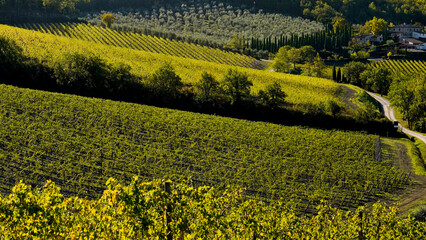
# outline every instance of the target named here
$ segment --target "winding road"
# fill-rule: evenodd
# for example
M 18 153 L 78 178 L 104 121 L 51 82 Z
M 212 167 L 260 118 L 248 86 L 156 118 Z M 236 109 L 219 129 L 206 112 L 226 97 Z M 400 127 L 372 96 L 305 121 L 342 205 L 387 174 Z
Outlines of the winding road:
M 397 119 L 396 119 L 393 107 L 392 107 L 390 102 L 386 99 L 385 98 L 373 93 L 369 92 L 367 92 L 367 93 L 378 101 L 382 106 L 385 116 L 392 121 L 397 121 Z M 426 136 L 422 134 L 415 132 L 403 127 L 401 124 L 399 124 L 399 128 L 402 132 L 406 134 L 417 138 L 421 140 L 426 144 Z
M 422 201 L 426 199 L 426 177 L 416 174 L 412 174 L 410 178 L 416 182 L 411 190 L 401 195 L 400 203 L 399 207 L 400 211 L 407 213 L 409 209 L 415 206 L 416 202 Z M 388 100 L 376 94 L 370 92 L 366 92 L 371 96 L 377 100 L 382 106 L 385 116 L 392 121 L 397 121 L 393 108 Z M 417 133 L 405 128 L 399 124 L 398 126 L 400 130 L 408 135 L 413 136 L 420 139 L 426 143 L 426 136 L 419 133 Z M 412 169 L 411 162 L 405 162 L 403 161 L 400 166 L 401 167 L 406 169 L 410 169 L 409 171 L 414 173 Z

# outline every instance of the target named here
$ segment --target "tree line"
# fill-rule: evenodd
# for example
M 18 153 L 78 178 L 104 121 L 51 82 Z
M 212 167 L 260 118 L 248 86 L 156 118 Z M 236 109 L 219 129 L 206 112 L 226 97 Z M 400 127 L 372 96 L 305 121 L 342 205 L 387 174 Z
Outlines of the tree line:
M 175 72 L 171 63 L 166 63 L 149 76 L 140 79 L 130 73 L 131 69 L 127 64 L 109 64 L 103 59 L 98 56 L 91 54 L 67 53 L 55 63 L 53 67 L 47 67 L 34 59 L 28 59 L 22 54 L 22 50 L 12 41 L 2 37 L 0 41 L 1 64 L 0 70 L 3 83 L 32 88 L 111 99 L 205 113 L 212 113 L 227 116 L 253 120 L 266 121 L 291 125 L 302 125 L 355 130 L 363 130 L 374 129 L 374 132 L 384 132 L 389 131 L 390 124 L 382 124 L 381 120 L 371 119 L 367 122 L 361 122 L 349 116 L 342 114 L 344 110 L 342 106 L 334 100 L 316 105 L 306 105 L 295 107 L 286 102 L 286 94 L 279 83 L 272 83 L 257 93 L 252 93 L 251 89 L 252 83 L 246 74 L 235 69 L 229 69 L 220 80 L 215 79 L 210 73 L 204 72 L 196 84 L 184 84 Z
M 255 50 L 265 50 L 269 52 L 276 53 L 282 47 L 287 45 L 294 47 L 299 48 L 303 46 L 310 46 L 314 47 L 317 51 L 324 50 L 339 53 L 345 53 L 344 48 L 348 43 L 351 39 L 352 35 L 352 30 L 350 24 L 345 25 L 340 27 L 333 27 L 333 25 L 328 25 L 325 30 L 319 31 L 314 33 L 297 35 L 293 34 L 289 36 L 285 35 L 281 35 L 280 37 L 270 37 L 261 39 L 253 38 L 250 39 L 247 45 L 250 49 Z
M 342 16 L 343 17 L 352 23 L 361 23 L 375 16 L 389 19 L 398 22 L 408 22 L 412 21 L 422 22 L 426 22 L 426 3 L 422 0 L 359 0 L 347 1 L 325 0 L 320 1 L 314 0 L 264 0 L 260 1 L 244 0 L 234 0 L 232 1 L 241 4 L 245 4 L 251 7 L 262 8 L 286 13 L 299 16 L 303 15 L 311 18 L 323 23 L 328 23 L 332 21 L 333 17 L 338 16 Z
M 253 9 L 260 8 L 277 12 L 298 16 L 305 16 L 323 23 L 330 23 L 334 17 L 341 16 L 353 23 L 361 23 L 375 16 L 386 18 L 398 22 L 408 22 L 412 21 L 422 22 L 426 22 L 426 5 L 423 0 L 362 0 L 346 1 L 324 0 L 320 1 L 312 0 L 264 0 L 260 1 L 246 0 L 229 0 L 229 2 L 245 6 Z M 49 9 L 63 13 L 72 13 L 76 11 L 85 11 L 108 10 L 124 7 L 138 8 L 142 8 L 158 4 L 172 4 L 177 3 L 181 4 L 186 2 L 174 0 L 111 0 L 109 1 L 99 0 L 25 0 L 21 1 L 9 0 L 4 0 L 0 2 L 0 9 L 5 10 L 15 9 L 18 10 L 39 10 L 45 7 Z
M 364 89 L 383 95 L 387 95 L 391 100 L 392 104 L 400 110 L 403 116 L 403 120 L 408 121 L 409 128 L 426 133 L 426 75 L 422 73 L 403 74 L 401 73 L 393 73 L 387 68 L 383 66 L 375 67 L 355 61 L 347 64 L 341 69 L 336 70 L 336 68 L 333 69 L 333 80 L 342 83 L 347 83 L 362 87 Z

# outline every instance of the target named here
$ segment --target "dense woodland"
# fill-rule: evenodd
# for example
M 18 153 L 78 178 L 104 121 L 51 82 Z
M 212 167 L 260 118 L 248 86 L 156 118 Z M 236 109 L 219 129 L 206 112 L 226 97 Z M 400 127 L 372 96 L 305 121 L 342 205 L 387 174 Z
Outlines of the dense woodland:
M 260 1 L 246 0 L 230 0 L 229 2 L 240 5 L 244 5 L 249 8 L 263 8 L 263 9 L 295 16 L 304 16 L 325 23 L 331 22 L 332 18 L 336 16 L 342 16 L 352 23 L 362 23 L 374 16 L 383 17 L 395 22 L 425 22 L 426 8 L 426 4 L 425 0 L 355 0 L 348 1 L 334 0 L 325 0 L 321 1 L 309 0 L 264 0 Z M 169 4 L 180 3 L 183 1 L 171 0 L 113 0 L 109 1 L 99 0 L 25 0 L 21 1 L 9 0 L 4 0 L 0 2 L 0 8 L 4 10 L 50 10 L 65 13 L 72 13 L 78 11 L 108 10 L 115 9 L 122 7 L 141 8 L 152 6 L 154 4 Z M 214 1 L 209 1 L 193 0 L 187 2 L 216 2 Z

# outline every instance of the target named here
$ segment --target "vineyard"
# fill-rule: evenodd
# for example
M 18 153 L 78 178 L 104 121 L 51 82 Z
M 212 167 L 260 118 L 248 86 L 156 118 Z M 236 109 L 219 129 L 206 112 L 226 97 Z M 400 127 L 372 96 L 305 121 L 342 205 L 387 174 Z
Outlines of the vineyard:
M 410 74 L 417 73 L 426 73 L 426 63 L 425 61 L 413 60 L 383 60 L 385 61 L 380 61 L 370 64 L 374 67 L 383 67 L 388 69 L 394 73 Z
M 221 78 L 223 73 L 229 70 L 231 66 L 209 62 L 191 59 L 187 59 L 161 54 L 135 50 L 127 48 L 115 47 L 97 43 L 47 34 L 38 32 L 4 25 L 0 25 L 0 34 L 16 41 L 18 45 L 22 47 L 26 56 L 40 60 L 45 64 L 51 67 L 66 53 L 74 52 L 102 54 L 100 56 L 112 64 L 123 63 L 128 64 L 132 68 L 131 72 L 136 75 L 144 79 L 152 73 L 166 62 L 171 62 L 177 73 L 185 83 L 195 83 L 200 79 L 202 72 L 206 71 L 210 73 L 217 79 Z M 280 83 L 283 89 L 288 96 L 286 99 L 290 104 L 307 104 L 316 105 L 320 103 L 324 103 L 331 99 L 336 101 L 341 102 L 337 96 L 339 85 L 333 81 L 324 79 L 263 71 L 252 69 L 234 67 L 247 74 L 249 79 L 253 84 L 252 91 L 256 94 L 259 90 L 263 90 L 269 84 L 276 82 Z
M 56 184 L 48 180 L 39 190 L 20 182 L 13 189 L 13 194 L 0 199 L 0 237 L 7 239 L 168 239 L 341 239 L 424 239 L 426 235 L 426 223 L 418 221 L 413 217 L 402 218 L 397 216 L 397 207 L 376 203 L 369 207 L 360 207 L 354 211 L 344 211 L 331 207 L 324 201 L 317 207 L 319 214 L 313 217 L 297 216 L 292 209 L 284 208 L 282 203 L 278 202 L 267 205 L 258 201 L 246 200 L 240 191 L 227 188 L 223 193 L 208 187 L 194 187 L 189 183 L 174 183 L 157 180 L 150 182 L 143 182 L 135 177 L 129 186 L 122 186 L 112 178 L 106 182 L 107 188 L 100 199 L 86 200 L 76 197 L 64 198 Z
M 124 183 L 129 183 L 134 175 L 142 179 L 169 178 L 173 180 L 188 180 L 198 185 L 209 185 L 222 190 L 229 185 L 247 189 L 245 193 L 253 198 L 269 201 L 281 198 L 301 212 L 310 212 L 320 199 L 328 199 L 335 207 L 354 207 L 377 199 L 386 193 L 405 186 L 408 182 L 408 176 L 392 167 L 385 161 L 375 158 L 376 149 L 381 147 L 376 136 L 353 132 L 329 131 L 296 127 L 289 127 L 259 122 L 254 122 L 118 102 L 45 92 L 0 85 L 1 97 L 0 104 L 0 188 L 2 193 L 9 193 L 14 185 L 21 179 L 36 187 L 50 179 L 61 187 L 64 194 L 92 198 L 99 197 L 108 178 L 113 177 Z
M 153 37 L 137 33 L 117 31 L 88 24 L 68 23 L 53 23 L 51 24 L 19 24 L 18 27 L 39 31 L 43 33 L 54 34 L 54 35 L 94 42 L 96 43 L 151 52 L 186 58 L 190 58 L 234 66 L 247 67 L 251 67 L 255 68 L 260 66 L 256 59 L 243 55 L 234 53 L 183 42 L 161 38 Z

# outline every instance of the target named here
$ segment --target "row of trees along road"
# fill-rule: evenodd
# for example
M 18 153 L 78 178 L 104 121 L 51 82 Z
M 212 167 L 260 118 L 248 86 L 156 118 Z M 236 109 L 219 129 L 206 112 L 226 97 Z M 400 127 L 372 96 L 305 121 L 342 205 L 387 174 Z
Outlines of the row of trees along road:
M 401 74 L 394 78 L 389 92 L 389 96 L 392 101 L 393 105 L 397 107 L 401 110 L 404 119 L 408 121 L 409 128 L 417 130 L 422 132 L 426 132 L 426 76 L 425 74 L 409 76 L 403 75 Z
M 409 128 L 426 133 L 426 75 L 422 73 L 405 74 L 398 74 L 392 73 L 389 69 L 382 66 L 376 67 L 358 62 L 353 61 L 344 66 L 339 77 L 340 67 L 336 75 L 336 81 L 342 83 L 346 83 L 355 85 L 367 90 L 378 93 L 382 95 L 388 95 L 393 105 L 399 109 L 403 115 L 403 119 L 408 121 Z

